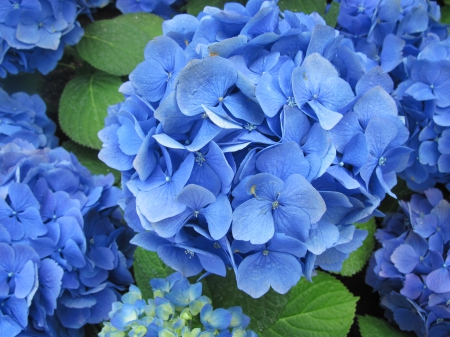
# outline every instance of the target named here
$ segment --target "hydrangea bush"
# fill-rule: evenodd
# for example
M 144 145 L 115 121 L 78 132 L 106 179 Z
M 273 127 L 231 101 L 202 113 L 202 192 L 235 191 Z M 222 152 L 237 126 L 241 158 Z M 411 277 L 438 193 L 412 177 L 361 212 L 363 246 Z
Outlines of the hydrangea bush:
M 284 294 L 304 276 L 310 280 L 316 266 L 338 272 L 348 255 L 360 246 L 367 233 L 357 229 L 351 224 L 378 213 L 375 208 L 396 183 L 396 173 L 405 169 L 411 150 L 404 145 L 410 134 L 398 115 L 396 103 L 389 95 L 393 90 L 393 82 L 380 66 L 367 71 L 364 63 L 352 47 L 352 42 L 326 24 L 319 15 L 280 11 L 276 3 L 251 0 L 244 6 L 232 3 L 225 5 L 224 10 L 207 6 L 197 17 L 181 14 L 163 23 L 164 35 L 149 42 L 145 50 L 145 61 L 138 65 L 121 89 L 126 100 L 109 108 L 106 127 L 98 134 L 104 145 L 98 156 L 109 166 L 121 171 L 124 191 L 121 203 L 128 223 L 138 233 L 131 242 L 158 253 L 163 261 L 186 276 L 196 275 L 202 271 L 224 276 L 228 267 L 235 269 L 238 287 L 254 297 L 260 297 L 271 288 Z
M 29 95 L 23 92 L 16 93 L 10 96 L 4 91 L 0 89 L 0 146 L 8 143 L 17 138 L 24 140 L 32 144 L 36 148 L 42 148 L 47 147 L 52 148 L 56 146 L 58 142 L 58 138 L 54 136 L 56 125 L 46 114 L 46 107 L 44 101 L 37 95 Z
M 430 189 L 425 191 L 425 195 L 414 194 L 409 202 L 401 201 L 401 207 L 398 212 L 388 216 L 383 223 L 383 228 L 377 231 L 376 237 L 382 246 L 371 258 L 365 281 L 381 294 L 381 304 L 385 309 L 387 318 L 396 322 L 402 330 L 413 331 L 419 336 L 447 336 L 450 332 L 450 326 L 448 322 L 450 315 L 448 307 L 450 303 L 450 276 L 448 268 L 448 256 L 450 236 L 449 219 L 450 204 L 438 189 Z
M 63 55 L 66 46 L 72 46 L 77 44 L 85 32 L 77 20 L 78 15 L 85 14 L 92 20 L 91 11 L 108 5 L 111 0 L 71 0 L 62 2 L 46 0 L 20 0 L 14 1 L 7 0 L 0 2 L 0 77 L 5 78 L 8 73 L 13 74 L 38 71 L 45 75 L 54 69 Z M 155 14 L 165 18 L 172 16 L 176 12 L 170 6 L 175 0 L 118 0 L 116 6 L 123 13 L 147 12 Z
M 159 278 L 152 279 L 150 283 L 153 290 L 154 298 L 146 300 L 142 298 L 142 294 L 139 288 L 132 285 L 128 293 L 122 295 L 121 301 L 113 303 L 112 311 L 109 313 L 110 321 L 105 323 L 99 337 L 128 336 L 166 336 L 175 337 L 179 336 L 188 337 L 228 336 L 233 337 L 257 337 L 256 333 L 251 330 L 245 330 L 251 319 L 243 313 L 242 307 L 237 306 L 226 309 L 213 309 L 212 302 L 210 298 L 202 294 L 202 283 L 189 284 L 191 283 L 178 272 L 170 275 L 165 279 Z
M 449 79 L 450 67 L 448 56 L 449 43 L 447 27 L 440 22 L 440 9 L 435 1 L 418 0 L 414 1 L 355 1 L 347 0 L 342 2 L 338 19 L 341 32 L 351 38 L 355 49 L 364 59 L 367 70 L 380 65 L 393 79 L 396 84 L 395 90 L 392 94 L 397 103 L 401 115 L 405 116 L 410 135 L 407 145 L 414 150 L 407 167 L 399 176 L 407 182 L 409 189 L 422 192 L 438 183 L 448 183 L 450 170 L 447 140 L 447 129 L 450 125 L 447 111 L 450 105 L 449 95 L 450 85 Z
M 0 270 L 0 324 L 2 333 L 8 336 L 83 336 L 85 323 L 98 323 L 106 319 L 112 303 L 120 297 L 119 292 L 134 281 L 129 269 L 131 265 L 134 248 L 128 243 L 133 233 L 122 221 L 122 214 L 116 205 L 121 190 L 113 186 L 114 176 L 92 176 L 88 170 L 80 164 L 74 155 L 59 147 L 54 149 L 47 148 L 37 149 L 28 141 L 18 138 L 0 147 Z

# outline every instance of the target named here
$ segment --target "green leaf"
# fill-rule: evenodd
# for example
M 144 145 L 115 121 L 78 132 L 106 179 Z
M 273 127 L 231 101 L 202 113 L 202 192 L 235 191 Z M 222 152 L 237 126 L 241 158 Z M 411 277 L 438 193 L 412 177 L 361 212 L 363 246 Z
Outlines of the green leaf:
M 119 15 L 111 21 L 123 23 L 130 25 L 137 28 L 143 32 L 149 37 L 147 42 L 154 38 L 154 37 L 162 35 L 162 24 L 164 20 L 158 16 L 152 14 L 146 13 L 140 12 L 142 13 L 135 13 L 123 15 Z
M 155 15 L 146 13 L 134 14 L 123 15 L 111 20 L 105 20 L 97 21 L 91 24 L 85 29 L 85 33 L 82 39 L 77 46 L 77 50 L 81 58 L 97 68 L 114 75 L 128 75 L 138 64 L 144 60 L 143 52 L 146 45 L 153 37 L 162 35 L 162 23 L 163 19 Z
M 169 267 L 158 257 L 157 253 L 146 250 L 138 246 L 134 254 L 134 262 L 133 266 L 134 274 L 137 285 L 140 289 L 142 293 L 144 299 L 153 298 L 153 293 L 151 287 L 149 283 L 150 279 L 157 278 L 164 278 L 173 273 L 174 271 Z
M 107 107 L 123 100 L 123 95 L 117 91 L 122 83 L 120 79 L 114 76 L 102 73 L 94 73 L 96 74 L 79 76 L 71 80 L 65 87 L 60 100 L 59 111 L 59 120 L 62 130 L 75 142 L 88 147 L 100 149 L 102 144 L 98 138 L 97 134 L 104 126 L 104 119 L 107 115 Z
M 245 293 L 237 288 L 235 274 L 230 270 L 225 278 L 215 275 L 211 275 L 205 278 L 208 285 L 211 290 L 211 297 L 214 308 L 228 308 L 234 306 L 242 306 L 243 312 L 251 318 L 250 326 L 249 327 L 262 336 L 262 332 L 275 323 L 279 316 L 282 312 L 288 300 L 288 296 L 279 294 L 271 290 L 261 298 L 255 299 Z
M 115 179 L 115 183 L 119 182 L 121 177 L 119 171 L 110 168 L 98 158 L 98 151 L 96 150 L 87 148 L 77 144 L 70 140 L 63 143 L 62 146 L 64 148 L 68 151 L 74 153 L 81 164 L 87 168 L 92 174 L 96 175 L 101 174 L 105 175 L 109 173 L 113 173 Z
M 408 333 L 400 331 L 400 330 L 389 323 L 383 319 L 376 318 L 371 316 L 359 316 L 358 314 L 357 318 L 360 331 L 362 337 L 380 337 L 384 336 L 395 337 L 402 337 L 413 336 L 413 334 Z
M 376 230 L 376 224 L 374 218 L 371 218 L 370 220 L 364 223 L 355 223 L 354 225 L 359 229 L 367 230 L 368 234 L 361 247 L 360 247 L 355 251 L 351 253 L 348 259 L 344 261 L 342 269 L 340 272 L 341 275 L 346 276 L 351 276 L 362 270 L 362 269 L 370 257 L 375 245 L 375 239 L 374 234 Z
M 441 7 L 441 22 L 446 24 L 450 24 L 450 1 L 447 1 L 446 3 L 447 5 L 443 7 Z
M 324 16 L 324 18 L 327 24 L 328 25 L 334 28 L 335 27 L 337 23 L 337 19 L 339 14 L 340 8 L 340 4 L 336 2 L 332 2 L 329 10 Z
M 222 9 L 226 3 L 230 1 L 226 0 L 210 0 L 206 2 L 203 0 L 189 0 L 186 5 L 186 9 L 189 14 L 196 16 L 203 10 L 206 5 L 208 6 L 215 7 Z M 246 1 L 247 0 L 236 0 L 238 1 L 233 1 L 245 5 Z
M 322 15 L 325 13 L 326 1 L 324 0 L 281 0 L 277 3 L 281 11 L 288 10 L 295 12 L 302 12 L 306 14 L 309 14 L 313 12 L 316 12 Z
M 284 311 L 276 323 L 270 327 L 268 331 L 264 333 L 264 337 L 296 336 L 309 337 L 346 337 L 353 322 L 355 314 L 357 298 L 350 293 L 345 286 L 331 275 L 319 272 L 317 276 L 313 278 L 313 283 L 308 282 L 304 277 L 290 292 L 290 299 Z

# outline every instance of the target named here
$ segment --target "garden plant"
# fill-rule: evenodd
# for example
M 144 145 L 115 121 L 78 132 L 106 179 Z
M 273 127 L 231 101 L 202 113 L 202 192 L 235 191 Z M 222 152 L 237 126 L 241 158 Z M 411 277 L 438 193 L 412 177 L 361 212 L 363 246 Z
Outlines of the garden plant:
M 247 0 L 232 2 L 221 0 L 0 0 L 0 336 L 103 337 L 257 337 L 396 336 L 444 337 L 450 334 L 450 2 L 425 0 Z

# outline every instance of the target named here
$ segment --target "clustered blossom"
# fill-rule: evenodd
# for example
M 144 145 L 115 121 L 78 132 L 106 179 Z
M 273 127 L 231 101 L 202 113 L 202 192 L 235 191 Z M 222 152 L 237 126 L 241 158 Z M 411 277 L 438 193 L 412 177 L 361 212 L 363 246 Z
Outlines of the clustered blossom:
M 394 88 L 392 80 L 379 66 L 367 71 L 364 62 L 354 50 L 352 41 L 332 28 L 316 13 L 309 15 L 279 10 L 276 1 L 250 0 L 245 6 L 235 3 L 225 4 L 224 10 L 208 6 L 196 17 L 183 13 L 163 23 L 163 35 L 149 42 L 144 53 L 145 61 L 138 65 L 121 88 L 125 101 L 109 108 L 106 126 L 98 135 L 104 144 L 99 156 L 107 165 L 122 172 L 123 194 L 120 202 L 127 222 L 138 233 L 131 242 L 157 253 L 164 262 L 187 277 L 204 271 L 224 276 L 228 267 L 235 270 L 238 287 L 254 297 L 260 297 L 271 288 L 284 294 L 304 276 L 310 280 L 316 267 L 338 272 L 348 255 L 360 246 L 368 232 L 356 229 L 352 224 L 378 213 L 375 208 L 396 183 L 396 173 L 405 169 L 411 150 L 403 145 L 410 135 L 398 114 L 396 103 L 390 95 Z
M 177 272 L 172 274 L 165 279 L 157 278 L 150 280 L 153 291 L 154 298 L 146 300 L 142 298 L 140 289 L 131 284 L 129 292 L 123 295 L 120 301 L 113 303 L 112 310 L 109 314 L 110 321 L 104 323 L 104 327 L 98 336 L 102 337 L 146 336 L 185 337 L 211 337 L 215 336 L 226 337 L 258 337 L 255 332 L 246 329 L 250 322 L 250 318 L 244 314 L 242 308 L 237 306 L 226 309 L 213 309 L 211 299 L 202 294 L 202 283 L 189 284 L 191 283 L 179 273 Z
M 435 1 L 419 0 L 406 1 L 372 0 L 357 1 L 351 0 L 342 0 L 338 20 L 340 31 L 352 40 L 355 50 L 363 58 L 366 70 L 380 65 L 393 79 L 396 84 L 395 91 L 391 94 L 396 101 L 401 115 L 405 116 L 410 135 L 406 145 L 415 151 L 410 156 L 407 168 L 398 175 L 406 181 L 409 188 L 417 192 L 422 192 L 438 183 L 448 183 L 450 175 L 450 148 L 448 144 L 450 120 L 448 111 L 450 107 L 450 62 L 449 58 L 450 44 L 446 26 L 438 22 L 440 18 L 440 9 Z
M 62 2 L 46 0 L 3 0 L 0 4 L 0 41 L 2 48 L 0 48 L 0 77 L 5 77 L 7 73 L 16 74 L 22 71 L 30 72 L 37 70 L 43 74 L 47 74 L 56 67 L 57 62 L 61 59 L 66 45 L 73 45 L 79 42 L 84 32 L 76 18 L 81 13 L 89 13 L 89 7 L 98 7 L 106 5 L 109 1 L 99 0 L 90 1 L 78 0 L 71 0 Z
M 21 92 L 15 93 L 10 96 L 0 88 L 0 146 L 8 143 L 18 138 L 25 140 L 30 143 L 36 148 L 40 148 L 47 147 L 52 148 L 56 146 L 58 142 L 58 138 L 54 136 L 56 126 L 54 122 L 46 116 L 46 105 L 38 95 L 31 95 Z
M 443 198 L 442 192 L 437 189 L 430 189 L 425 191 L 425 195 L 414 194 L 409 202 L 402 201 L 400 209 L 395 213 L 388 216 L 383 223 L 383 228 L 377 231 L 376 236 L 382 247 L 372 256 L 366 276 L 366 282 L 381 294 L 381 305 L 386 309 L 385 314 L 388 319 L 397 323 L 402 330 L 413 331 L 419 336 L 427 336 L 431 337 L 446 336 L 450 335 L 450 207 L 450 203 Z
M 67 0 L 63 1 L 41 0 L 1 0 L 0 5 L 0 77 L 5 78 L 8 73 L 15 74 L 22 72 L 32 72 L 36 70 L 45 75 L 54 69 L 63 55 L 66 46 L 77 44 L 85 32 L 76 18 L 81 14 L 86 14 L 92 18 L 91 13 L 92 9 L 104 7 L 109 4 L 110 0 Z M 176 13 L 171 6 L 176 0 L 117 0 L 116 6 L 124 14 L 139 12 L 153 13 L 164 18 L 169 18 Z
M 78 162 L 75 156 L 60 148 L 51 148 L 36 149 L 30 142 L 18 138 L 0 147 L 0 323 L 2 334 L 6 336 L 84 336 L 83 326 L 88 323 L 98 323 L 107 318 L 113 302 L 120 298 L 118 292 L 134 281 L 128 269 L 132 264 L 133 246 L 128 244 L 133 232 L 123 224 L 121 211 L 116 205 L 121 190 L 113 186 L 114 176 L 92 176 L 89 171 Z

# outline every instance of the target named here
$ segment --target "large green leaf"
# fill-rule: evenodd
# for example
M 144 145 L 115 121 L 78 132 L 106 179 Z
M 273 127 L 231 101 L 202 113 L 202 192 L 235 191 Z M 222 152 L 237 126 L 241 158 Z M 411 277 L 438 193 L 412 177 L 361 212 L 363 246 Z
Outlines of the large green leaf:
M 228 308 L 234 306 L 242 306 L 243 312 L 251 318 L 250 328 L 262 336 L 262 332 L 275 323 L 279 316 L 282 312 L 288 300 L 288 296 L 279 294 L 271 290 L 261 298 L 255 299 L 238 289 L 237 290 L 235 274 L 229 270 L 227 277 L 224 278 L 219 276 L 213 275 L 207 277 L 206 281 L 211 292 L 211 298 L 215 308 Z
M 447 5 L 441 8 L 441 22 L 446 24 L 450 24 L 450 4 L 448 0 L 446 3 Z
M 142 293 L 144 299 L 153 298 L 153 293 L 149 283 L 150 279 L 155 278 L 164 278 L 173 273 L 174 271 L 163 262 L 158 256 L 155 252 L 148 251 L 138 246 L 134 254 L 134 262 L 133 266 L 134 274 L 137 285 L 140 289 Z
M 324 18 L 328 26 L 335 27 L 337 23 L 337 19 L 339 14 L 340 8 L 340 4 L 336 2 L 333 1 L 330 6 L 330 8 L 326 14 L 325 13 Z
M 354 296 L 347 290 L 345 286 L 331 275 L 319 272 L 317 276 L 313 278 L 313 284 L 303 278 L 296 286 L 291 289 L 289 302 L 277 322 L 266 331 L 262 336 L 266 337 L 294 336 L 309 337 L 346 337 L 355 316 L 356 304 L 358 298 Z
M 412 334 L 403 332 L 386 321 L 382 319 L 377 318 L 370 316 L 357 316 L 360 332 L 362 337 L 382 337 L 386 336 L 391 337 L 412 337 Z
M 325 13 L 326 1 L 324 0 L 281 0 L 277 3 L 281 11 L 288 10 L 295 12 L 303 12 L 307 14 L 314 12 L 321 14 L 321 15 Z
M 355 251 L 351 253 L 348 259 L 344 261 L 342 269 L 340 272 L 341 275 L 346 276 L 351 276 L 360 271 L 361 271 L 364 266 L 370 257 L 375 245 L 375 239 L 374 235 L 376 228 L 376 226 L 374 218 L 371 218 L 370 220 L 364 223 L 355 223 L 355 226 L 359 229 L 367 230 L 368 234 L 361 247 L 360 247 Z
M 96 68 L 114 75 L 128 75 L 138 64 L 144 60 L 143 52 L 146 45 L 153 37 L 162 35 L 162 19 L 155 15 L 144 13 L 134 14 L 123 15 L 111 20 L 105 20 L 97 21 L 91 24 L 86 28 L 84 36 L 77 46 L 77 50 L 81 58 L 88 62 Z
M 96 175 L 101 174 L 105 175 L 109 173 L 113 173 L 116 184 L 120 179 L 120 172 L 109 167 L 98 158 L 98 151 L 79 145 L 72 141 L 65 141 L 62 145 L 66 150 L 75 154 L 80 163 L 86 167 L 91 173 Z
M 102 73 L 96 73 L 91 75 L 85 75 L 74 78 L 67 84 L 60 99 L 59 114 L 59 120 L 62 130 L 75 142 L 88 147 L 100 149 L 102 143 L 98 138 L 97 134 L 104 126 L 104 119 L 107 115 L 107 107 L 123 100 L 123 95 L 118 92 L 118 87 L 122 84 L 121 80 L 117 77 Z

